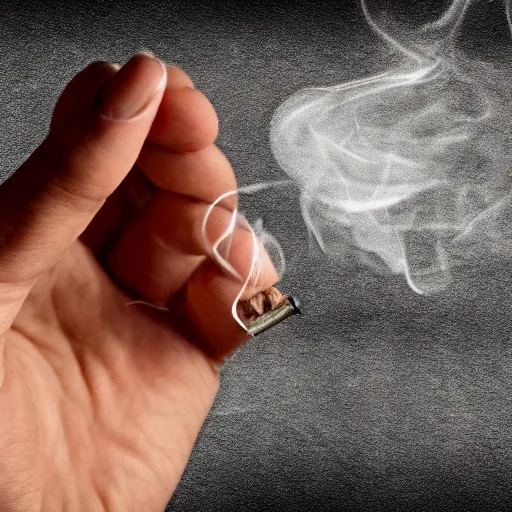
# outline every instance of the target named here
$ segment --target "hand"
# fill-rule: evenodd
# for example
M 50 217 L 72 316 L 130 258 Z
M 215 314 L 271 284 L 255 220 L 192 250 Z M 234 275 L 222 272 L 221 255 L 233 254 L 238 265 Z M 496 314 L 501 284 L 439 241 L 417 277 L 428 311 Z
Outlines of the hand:
M 200 233 L 207 206 L 223 193 L 237 188 L 230 164 L 213 142 L 217 134 L 217 119 L 212 106 L 181 69 L 164 65 L 149 56 L 137 55 L 121 69 L 106 63 L 93 63 L 71 81 L 57 103 L 48 136 L 21 168 L 0 187 L 0 510 L 5 511 L 162 511 L 179 481 L 200 428 L 212 404 L 219 382 L 218 365 L 248 337 L 231 316 L 231 306 L 242 286 L 207 257 L 208 249 Z M 230 262 L 243 277 L 249 274 L 252 234 L 238 227 L 232 243 Z M 236 200 L 216 207 L 208 224 L 208 238 L 215 241 L 229 221 Z M 244 294 L 248 297 L 272 285 L 278 278 L 265 252 L 258 284 L 251 283 Z M 170 313 L 139 304 L 128 305 L 134 298 L 170 307 Z

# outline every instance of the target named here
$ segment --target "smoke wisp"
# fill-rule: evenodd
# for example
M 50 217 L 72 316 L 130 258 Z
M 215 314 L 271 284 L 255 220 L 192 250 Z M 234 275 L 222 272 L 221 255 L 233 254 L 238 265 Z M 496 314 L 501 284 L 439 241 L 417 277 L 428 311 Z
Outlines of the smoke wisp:
M 279 165 L 300 188 L 302 213 L 310 233 L 327 255 L 404 275 L 412 289 L 420 293 L 433 293 L 448 286 L 454 266 L 474 262 L 490 255 L 497 258 L 509 258 L 512 252 L 512 202 L 510 172 L 512 168 L 512 118 L 511 69 L 466 55 L 461 30 L 467 12 L 481 6 L 473 0 L 454 0 L 441 17 L 419 29 L 413 29 L 386 21 L 386 16 L 362 0 L 362 8 L 365 18 L 375 33 L 396 52 L 399 63 L 377 75 L 331 87 L 315 87 L 299 91 L 284 102 L 275 113 L 271 123 L 270 140 L 273 153 Z M 510 22 L 510 6 L 508 1 L 504 13 Z

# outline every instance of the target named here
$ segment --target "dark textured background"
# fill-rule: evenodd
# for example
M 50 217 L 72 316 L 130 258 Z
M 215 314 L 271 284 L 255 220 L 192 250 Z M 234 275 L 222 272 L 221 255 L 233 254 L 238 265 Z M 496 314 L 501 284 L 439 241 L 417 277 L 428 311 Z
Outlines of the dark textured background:
M 302 298 L 305 315 L 288 321 L 244 347 L 224 368 L 222 389 L 201 434 L 181 483 L 169 507 L 169 511 L 364 510 L 503 510 L 512 508 L 512 417 L 511 268 L 503 262 L 486 261 L 469 271 L 447 292 L 431 299 L 418 296 L 408 289 L 402 278 L 342 267 L 309 250 L 293 193 L 283 202 L 274 192 L 259 197 L 268 210 L 272 229 L 283 238 L 291 267 L 282 286 Z M 184 67 L 214 104 L 220 117 L 219 145 L 230 158 L 241 184 L 283 178 L 269 151 L 268 126 L 273 111 L 288 95 L 305 86 L 335 84 L 380 70 L 388 52 L 367 28 L 356 1 L 307 3 L 205 2 L 106 2 L 3 3 L 0 21 L 0 175 L 5 176 L 17 167 L 44 136 L 54 102 L 66 82 L 90 61 L 102 58 L 121 63 L 139 49 L 149 48 L 163 59 Z M 491 15 L 478 42 L 467 42 L 490 53 L 511 50 L 501 35 L 504 21 L 499 1 L 483 1 L 482 8 Z M 425 19 L 445 5 L 444 1 L 391 2 L 401 15 Z

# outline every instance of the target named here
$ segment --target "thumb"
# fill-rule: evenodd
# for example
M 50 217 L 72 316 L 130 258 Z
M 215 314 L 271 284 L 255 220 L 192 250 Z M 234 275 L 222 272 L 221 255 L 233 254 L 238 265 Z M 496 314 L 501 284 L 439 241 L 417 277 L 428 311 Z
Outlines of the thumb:
M 0 187 L 0 307 L 9 314 L 0 315 L 0 332 L 7 328 L 24 298 L 37 278 L 56 263 L 61 255 L 83 231 L 107 198 L 116 188 L 134 165 L 158 109 L 167 81 L 165 66 L 157 60 L 145 55 L 136 55 L 117 74 L 115 66 L 93 64 L 83 71 L 68 85 L 57 105 L 49 135 L 17 172 Z M 13 300 L 20 304 L 14 308 Z

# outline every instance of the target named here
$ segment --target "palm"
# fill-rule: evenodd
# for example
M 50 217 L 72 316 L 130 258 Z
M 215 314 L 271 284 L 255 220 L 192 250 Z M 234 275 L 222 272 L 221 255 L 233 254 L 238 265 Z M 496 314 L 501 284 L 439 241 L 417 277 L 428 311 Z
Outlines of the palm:
M 76 242 L 53 271 L 42 278 L 33 290 L 9 333 L 5 358 L 6 380 L 0 396 L 0 411 L 4 411 L 0 423 L 0 437 L 10 439 L 6 444 L 14 453 L 3 453 L 3 460 L 19 460 L 20 467 L 9 467 L 10 475 L 21 475 L 18 482 L 6 481 L 7 489 L 0 489 L 1 495 L 12 494 L 17 488 L 21 494 L 13 499 L 27 499 L 26 490 L 30 481 L 35 503 L 42 497 L 48 509 L 53 509 L 52 498 L 62 504 L 62 493 L 66 495 L 65 503 L 88 503 L 86 510 L 100 510 L 102 505 L 109 510 L 162 510 L 167 498 L 161 491 L 177 484 L 199 426 L 208 410 L 217 388 L 217 374 L 209 359 L 193 345 L 174 332 L 153 312 L 125 305 L 129 300 L 106 276 L 95 260 L 80 242 Z M 191 387 L 187 374 L 194 374 L 196 386 Z M 190 408 L 191 403 L 204 405 L 202 409 Z M 138 488 L 144 492 L 133 494 L 132 490 Z M 137 503 L 137 496 L 143 496 L 143 502 Z M 54 482 L 53 488 L 46 485 L 48 481 Z M 19 455 L 22 448 L 26 456 Z

